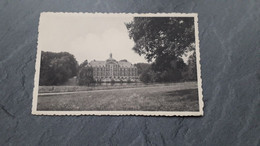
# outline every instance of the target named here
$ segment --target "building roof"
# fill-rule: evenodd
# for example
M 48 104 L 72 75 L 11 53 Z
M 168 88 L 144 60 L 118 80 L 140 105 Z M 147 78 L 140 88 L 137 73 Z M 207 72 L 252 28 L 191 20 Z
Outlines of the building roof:
M 106 61 L 98 61 L 94 60 L 90 62 L 89 61 L 89 65 L 94 67 L 101 66 L 105 66 L 106 65 Z
M 126 61 L 122 61 L 122 60 L 118 62 L 119 66 L 124 67 L 133 67 L 133 66 L 130 62 Z
M 97 67 L 106 66 L 107 61 L 110 61 L 116 62 L 120 67 L 125 67 L 130 68 L 128 67 L 133 67 L 135 66 L 131 64 L 131 63 L 124 59 L 125 60 L 116 61 L 116 60 L 112 58 L 112 54 L 111 53 L 109 59 L 108 59 L 105 61 L 98 61 L 94 60 L 90 62 L 89 63 L 88 65 L 93 67 Z

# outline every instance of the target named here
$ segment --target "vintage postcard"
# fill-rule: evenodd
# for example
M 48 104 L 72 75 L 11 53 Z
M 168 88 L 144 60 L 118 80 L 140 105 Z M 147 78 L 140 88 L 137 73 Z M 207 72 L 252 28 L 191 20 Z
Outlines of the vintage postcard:
M 137 14 L 111 13 L 60 13 L 44 12 L 40 15 L 35 79 L 32 107 L 32 114 L 39 115 L 131 115 L 154 116 L 203 116 L 202 87 L 198 30 L 198 16 L 194 13 L 189 14 L 177 13 Z

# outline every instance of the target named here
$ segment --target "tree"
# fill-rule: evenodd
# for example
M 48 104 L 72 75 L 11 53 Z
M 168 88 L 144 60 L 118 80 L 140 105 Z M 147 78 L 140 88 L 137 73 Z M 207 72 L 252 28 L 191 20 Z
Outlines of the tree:
M 197 80 L 197 75 L 196 60 L 196 55 L 195 50 L 192 55 L 189 57 L 188 62 L 188 79 L 191 80 Z
M 84 67 L 88 64 L 88 60 L 86 60 L 79 65 L 79 70 Z
M 148 69 L 144 71 L 140 76 L 140 81 L 145 82 L 143 83 L 147 83 L 151 82 L 151 75 L 149 74 L 149 70 Z
M 140 75 L 151 66 L 151 64 L 145 63 L 138 63 L 133 65 L 137 67 L 137 71 L 138 75 Z
M 144 55 L 146 60 L 150 62 L 154 61 L 151 69 L 155 72 L 157 76 L 157 80 L 162 81 L 173 81 L 180 80 L 181 76 L 177 79 L 169 76 L 174 72 L 178 74 L 185 68 L 185 64 L 182 59 L 182 56 L 186 53 L 195 49 L 193 45 L 195 41 L 194 26 L 194 21 L 193 17 L 135 17 L 133 21 L 126 24 L 129 33 L 129 37 L 134 40 L 135 44 L 133 50 L 140 55 Z
M 56 53 L 50 52 L 46 52 L 42 51 L 41 56 L 41 62 L 40 75 L 40 79 L 39 84 L 42 85 L 60 85 L 67 81 L 70 78 L 77 75 L 78 64 L 76 60 L 72 54 L 65 52 Z
M 96 81 L 94 80 L 93 75 L 93 68 L 91 67 L 83 67 L 79 70 L 78 77 L 78 84 L 81 85 L 85 85 L 89 86 Z
M 144 82 L 145 83 L 150 83 L 158 81 L 158 76 L 151 68 L 151 66 L 147 68 L 141 73 L 140 77 L 140 81 Z
M 154 59 L 161 56 L 166 55 L 176 58 L 181 57 L 185 52 L 190 51 L 189 48 L 190 45 L 195 42 L 194 25 L 194 21 L 193 17 L 135 17 L 132 22 L 126 24 L 129 33 L 129 37 L 135 41 L 135 45 L 132 49 L 140 55 L 145 55 L 145 57 L 148 61 L 152 61 Z

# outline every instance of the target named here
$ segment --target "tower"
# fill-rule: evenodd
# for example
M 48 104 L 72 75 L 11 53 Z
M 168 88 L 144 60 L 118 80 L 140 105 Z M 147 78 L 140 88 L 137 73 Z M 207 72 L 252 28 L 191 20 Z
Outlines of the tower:
M 110 53 L 110 59 L 112 59 L 112 53 Z

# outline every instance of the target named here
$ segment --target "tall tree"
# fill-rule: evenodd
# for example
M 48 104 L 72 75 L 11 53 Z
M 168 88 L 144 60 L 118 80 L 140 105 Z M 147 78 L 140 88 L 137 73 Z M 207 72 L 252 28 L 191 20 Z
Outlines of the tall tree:
M 194 25 L 194 17 L 135 17 L 132 22 L 126 24 L 129 33 L 129 37 L 134 40 L 135 44 L 133 48 L 139 55 L 145 55 L 145 57 L 148 61 L 152 61 L 154 59 L 161 56 L 166 55 L 173 57 L 180 57 L 186 52 L 191 51 L 188 49 L 194 49 L 188 47 L 195 42 Z
M 192 47 L 195 41 L 194 26 L 194 17 L 135 17 L 132 22 L 126 24 L 127 29 L 129 33 L 129 37 L 134 40 L 135 44 L 133 50 L 140 55 L 144 55 L 148 62 L 153 62 L 152 69 L 157 74 L 168 78 L 167 71 L 172 72 L 181 71 L 185 67 L 185 63 L 183 63 L 182 56 L 186 53 L 195 49 Z

